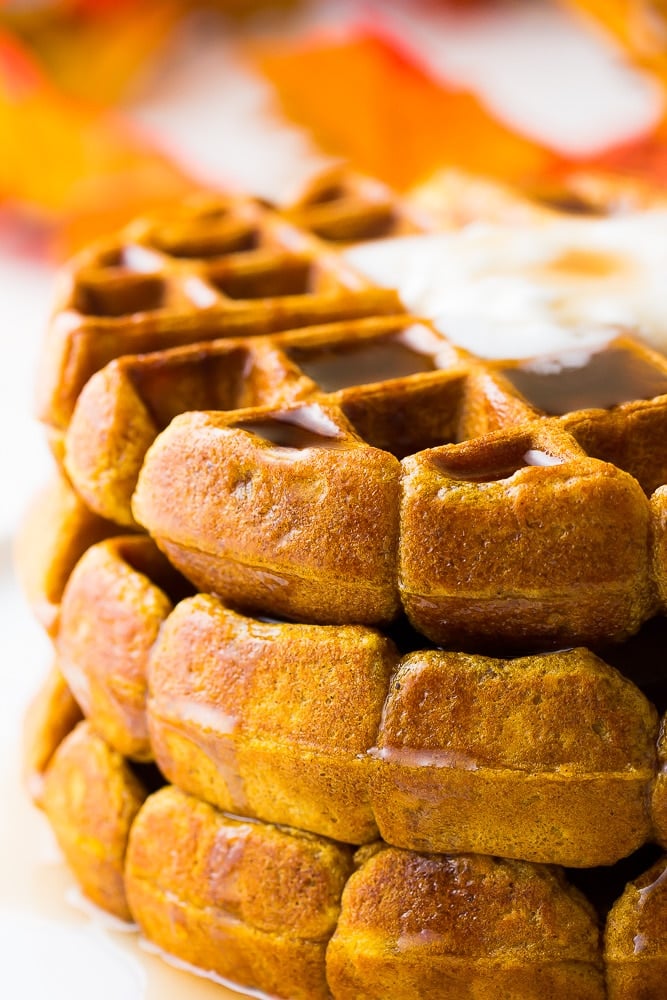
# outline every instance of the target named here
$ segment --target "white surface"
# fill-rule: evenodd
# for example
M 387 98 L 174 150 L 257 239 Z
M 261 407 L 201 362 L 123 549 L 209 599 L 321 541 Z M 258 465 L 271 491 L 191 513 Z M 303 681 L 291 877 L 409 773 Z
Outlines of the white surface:
M 3 339 L 4 362 L 0 366 L 0 466 L 0 667 L 2 673 L 2 697 L 0 701 L 0 766 L 4 775 L 8 760 L 16 763 L 22 710 L 44 669 L 48 654 L 47 644 L 32 619 L 15 584 L 12 560 L 13 536 L 29 498 L 51 473 L 52 465 L 42 432 L 33 416 L 33 392 L 35 363 L 50 307 L 53 275 L 51 269 L 19 254 L 6 247 L 0 247 L 0 329 Z
M 91 970 L 94 970 L 94 1000 L 141 1000 L 145 993 L 146 975 L 141 965 L 112 946 L 104 932 L 93 925 L 71 928 L 61 922 L 7 909 L 0 909 L 0 940 L 12 939 L 13 945 L 3 958 L 3 988 L 10 984 L 12 1000 L 43 996 L 53 1000 L 91 1000 Z
M 0 438 L 0 468 L 2 472 L 0 495 L 0 537 L 5 538 L 12 532 L 25 506 L 26 499 L 43 480 L 50 463 L 42 432 L 33 418 L 34 381 L 36 361 L 51 303 L 53 272 L 49 267 L 27 257 L 22 257 L 9 247 L 0 246 L 0 331 L 3 362 L 0 366 L 0 416 L 2 431 Z

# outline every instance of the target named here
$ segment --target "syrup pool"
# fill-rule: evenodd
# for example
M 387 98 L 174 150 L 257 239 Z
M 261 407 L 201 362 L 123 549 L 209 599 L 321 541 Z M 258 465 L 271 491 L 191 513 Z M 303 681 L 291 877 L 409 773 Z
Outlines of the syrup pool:
M 627 402 L 650 399 L 667 393 L 667 372 L 651 364 L 631 350 L 613 344 L 604 349 L 580 358 L 581 364 L 548 364 L 542 359 L 538 362 L 504 369 L 503 374 L 524 396 L 530 403 L 546 414 L 559 416 L 571 412 L 592 408 L 608 409 Z
M 345 444 L 342 432 L 317 405 L 307 404 L 297 408 L 283 412 L 279 412 L 261 420 L 247 420 L 229 426 L 231 430 L 237 429 L 252 433 L 263 440 L 280 448 L 298 450 L 312 447 L 329 448 L 341 447 Z
M 401 336 L 394 335 L 358 342 L 348 342 L 332 348 L 320 349 L 294 348 L 287 353 L 306 375 L 313 379 L 324 392 L 334 392 L 355 386 L 367 385 L 402 378 L 435 370 L 439 366 L 432 354 L 419 351 L 402 341 Z

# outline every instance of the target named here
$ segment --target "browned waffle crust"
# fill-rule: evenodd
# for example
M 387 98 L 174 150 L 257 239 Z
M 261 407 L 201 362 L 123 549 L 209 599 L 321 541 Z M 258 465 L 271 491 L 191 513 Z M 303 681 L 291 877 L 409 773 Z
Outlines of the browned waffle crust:
M 187 962 L 276 997 L 333 1000 L 485 997 L 660 998 L 667 967 L 667 884 L 659 846 L 667 846 L 664 712 L 667 702 L 660 678 L 667 580 L 667 360 L 626 334 L 559 378 L 512 359 L 488 362 L 455 347 L 429 323 L 403 313 L 395 292 L 375 288 L 342 261 L 338 245 L 429 228 L 383 188 L 367 178 L 345 175 L 324 181 L 280 213 L 248 199 L 206 197 L 135 225 L 78 258 L 66 274 L 44 352 L 39 409 L 65 475 L 27 519 L 20 546 L 25 589 L 54 641 L 56 668 L 32 712 L 27 763 L 32 785 L 85 892 L 103 908 L 139 923 L 145 936 Z

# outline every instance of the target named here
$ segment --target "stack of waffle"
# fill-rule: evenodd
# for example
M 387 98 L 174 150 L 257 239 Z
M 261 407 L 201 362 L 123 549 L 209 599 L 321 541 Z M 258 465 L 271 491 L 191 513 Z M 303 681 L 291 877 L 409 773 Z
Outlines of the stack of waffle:
M 374 286 L 347 262 L 342 248 L 432 228 L 374 181 L 345 175 L 316 184 L 299 202 L 278 210 L 249 199 L 204 197 L 133 225 L 77 259 L 66 272 L 44 352 L 39 408 L 61 472 L 27 517 L 18 556 L 28 597 L 55 647 L 55 667 L 31 711 L 27 756 L 30 785 L 86 895 L 105 910 L 138 924 L 146 938 L 187 963 L 267 995 L 298 1000 L 662 997 L 667 969 L 667 744 L 659 715 L 667 708 L 663 658 L 667 589 L 667 360 L 626 331 L 566 369 L 474 356 L 430 322 L 405 312 L 395 291 Z

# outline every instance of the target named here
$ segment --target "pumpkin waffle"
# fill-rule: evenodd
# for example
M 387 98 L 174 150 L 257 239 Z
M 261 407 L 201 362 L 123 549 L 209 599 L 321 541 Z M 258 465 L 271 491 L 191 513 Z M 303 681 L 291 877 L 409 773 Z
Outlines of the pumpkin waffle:
M 200 197 L 173 211 L 141 220 L 118 235 L 82 253 L 62 275 L 53 322 L 45 343 L 38 385 L 38 414 L 51 430 L 55 445 L 71 414 L 76 398 L 91 374 L 116 357 L 235 335 L 250 335 L 349 317 L 395 312 L 399 307 L 396 295 L 373 286 L 309 234 L 252 200 Z
M 526 183 L 520 188 L 453 168 L 447 168 L 437 171 L 429 178 L 411 190 L 407 199 L 408 206 L 417 219 L 428 220 L 423 230 L 458 229 L 471 223 L 542 224 L 551 220 L 569 217 L 596 217 L 629 213 L 659 207 L 664 208 L 667 202 L 663 191 L 640 179 L 597 170 L 572 170 L 534 184 Z
M 26 513 L 16 542 L 16 560 L 20 582 L 34 615 L 50 636 L 56 636 L 58 629 L 58 619 L 63 590 L 75 565 L 90 545 L 105 538 L 120 533 L 117 525 L 95 514 L 72 488 L 67 478 L 58 472 L 49 484 L 35 497 Z
M 347 843 L 364 844 L 380 836 L 390 845 L 432 852 L 467 851 L 580 868 L 614 863 L 656 837 L 667 846 L 667 794 L 662 777 L 657 710 L 634 682 L 589 650 L 582 648 L 506 659 L 424 648 L 424 638 L 414 634 L 411 651 L 402 655 L 394 638 L 370 627 L 313 625 L 263 621 L 234 612 L 213 595 L 198 594 L 171 605 L 175 587 L 149 538 L 122 535 L 91 547 L 76 567 L 65 590 L 55 648 L 58 667 L 94 727 L 116 751 L 139 762 L 154 760 L 169 782 L 224 811 L 303 829 Z
M 241 608 L 303 621 L 374 624 L 391 622 L 402 605 L 414 626 L 435 642 L 518 645 L 588 643 L 627 637 L 658 610 L 659 600 L 651 555 L 651 506 L 637 479 L 620 467 L 630 468 L 650 485 L 657 469 L 643 457 L 664 450 L 657 432 L 666 407 L 667 369 L 663 358 L 627 341 L 616 341 L 574 371 L 573 379 L 591 383 L 578 398 L 580 409 L 554 419 L 534 404 L 531 384 L 560 379 L 509 364 L 492 367 L 469 361 L 427 327 L 404 318 L 400 336 L 360 337 L 357 329 L 295 334 L 286 353 L 305 375 L 333 390 L 281 406 L 181 414 L 159 435 L 146 455 L 132 503 L 135 519 L 149 531 L 174 564 L 201 590 L 212 590 Z M 622 386 L 605 385 L 618 403 L 603 411 L 596 393 L 596 368 L 606 372 L 623 364 Z M 394 350 L 410 345 L 412 367 L 391 371 L 389 342 Z M 382 382 L 371 365 L 379 341 L 388 344 Z M 649 382 L 631 386 L 633 370 L 643 370 Z M 635 424 L 645 427 L 628 442 L 627 429 Z
M 342 245 L 427 231 L 435 224 L 430 216 L 416 207 L 398 199 L 392 190 L 376 179 L 352 172 L 341 166 L 318 174 L 294 200 L 281 206 L 281 215 L 328 243 Z
M 279 211 L 245 198 L 207 197 L 141 221 L 79 258 L 67 274 L 45 350 L 40 410 L 63 471 L 48 503 L 28 519 L 21 546 L 29 597 L 54 642 L 55 669 L 33 713 L 25 759 L 33 787 L 86 894 L 178 958 L 268 995 L 340 1000 L 435 997 L 658 997 L 664 950 L 660 903 L 667 829 L 664 671 L 660 652 L 667 637 L 667 361 L 629 329 L 612 329 L 574 353 L 485 357 L 459 346 L 439 324 L 405 312 L 393 288 L 381 289 L 355 271 L 350 244 L 426 232 L 439 223 L 420 220 L 381 186 L 352 174 L 328 175 Z
M 667 910 L 667 859 L 662 858 L 647 871 L 629 883 L 611 910 L 606 926 L 604 952 L 607 970 L 608 996 L 611 1000 L 621 1000 L 626 997 L 653 996 L 658 997 L 663 989 L 667 970 L 667 927 L 665 917 Z
M 663 564 L 659 545 L 652 564 L 649 551 L 650 506 L 644 496 L 667 478 L 667 451 L 661 431 L 667 411 L 667 361 L 629 338 L 618 337 L 575 367 L 555 370 L 544 361 L 480 363 L 452 345 L 432 327 L 405 316 L 354 321 L 243 341 L 237 338 L 206 345 L 118 359 L 93 376 L 81 394 L 65 437 L 65 464 L 73 484 L 92 510 L 122 524 L 143 523 L 175 564 L 201 590 L 212 590 L 250 610 L 302 620 L 375 624 L 392 620 L 401 602 L 415 626 L 435 641 L 478 642 L 486 629 L 490 643 L 594 642 L 627 636 L 658 609 L 655 568 Z M 383 522 L 382 549 L 368 547 L 365 562 L 358 553 L 358 538 L 371 537 L 364 491 L 374 490 L 374 516 Z M 323 503 L 317 490 L 289 494 L 295 475 L 321 482 L 326 468 L 332 503 Z M 335 485 L 356 476 L 358 504 L 336 505 Z M 521 568 L 507 557 L 516 550 L 517 519 L 541 519 L 538 530 L 519 534 Z M 561 507 L 557 522 L 549 524 L 541 512 L 557 489 Z M 627 549 L 608 545 L 623 523 L 628 532 Z M 280 513 L 269 499 L 274 488 L 290 499 Z M 477 538 L 463 528 L 472 509 L 477 512 Z M 504 574 L 513 580 L 506 597 L 497 593 Z M 335 552 L 325 548 L 333 534 L 338 538 Z M 589 518 L 599 526 L 595 536 L 588 530 Z M 301 510 L 301 531 L 292 523 Z
M 595 882 L 614 882 L 623 873 L 607 868 L 589 872 L 589 900 L 562 868 L 461 852 L 453 855 L 397 849 L 377 841 L 357 850 L 329 839 L 290 828 L 226 814 L 170 785 L 151 792 L 134 767 L 105 745 L 88 723 L 80 723 L 60 745 L 46 775 L 46 809 L 66 856 L 92 898 L 122 918 L 130 913 L 148 939 L 183 961 L 273 997 L 351 1000 L 361 995 L 411 1000 L 429 990 L 445 1000 L 454 1000 L 472 987 L 483 1000 L 504 988 L 506 995 L 537 1000 L 552 995 L 590 998 L 660 996 L 664 969 L 664 856 L 630 881 L 615 905 L 596 909 Z

